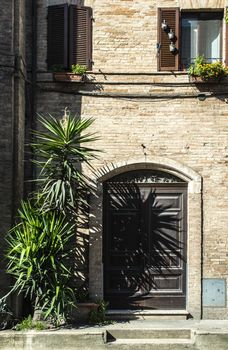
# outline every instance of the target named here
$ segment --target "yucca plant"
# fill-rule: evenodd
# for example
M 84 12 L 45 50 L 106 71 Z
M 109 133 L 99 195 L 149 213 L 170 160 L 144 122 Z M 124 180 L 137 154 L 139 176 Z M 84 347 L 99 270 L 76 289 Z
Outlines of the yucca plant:
M 14 290 L 19 293 L 23 293 L 33 301 L 34 307 L 42 310 L 44 314 L 44 318 L 52 317 L 57 324 L 60 319 L 65 319 L 70 307 L 74 305 L 75 301 L 75 290 L 69 286 L 73 273 L 70 264 L 73 254 L 73 250 L 71 247 L 71 239 L 75 232 L 75 225 L 70 225 L 66 218 L 63 214 L 50 211 L 42 213 L 39 208 L 35 207 L 29 202 L 23 202 L 19 211 L 19 223 L 11 229 L 7 236 L 8 248 L 7 255 L 8 261 L 7 272 L 11 274 L 15 280 Z
M 72 288 L 71 283 L 74 274 L 72 264 L 76 249 L 74 239 L 80 220 L 77 218 L 83 216 L 83 209 L 88 207 L 86 196 L 88 192 L 92 190 L 93 186 L 90 180 L 82 171 L 81 166 L 84 162 L 91 168 L 90 162 L 95 156 L 96 151 L 84 145 L 97 139 L 93 134 L 86 132 L 87 128 L 92 125 L 93 119 L 81 120 L 65 112 L 64 119 L 58 120 L 52 116 L 39 118 L 44 131 L 33 131 L 34 141 L 31 145 L 36 159 L 35 161 L 40 171 L 37 181 L 38 185 L 36 190 L 27 201 L 22 203 L 19 212 L 17 223 L 10 231 L 7 236 L 8 248 L 6 256 L 8 260 L 7 272 L 13 276 L 15 281 L 12 291 L 23 293 L 30 298 L 35 309 L 41 310 L 45 319 L 50 318 L 57 324 L 62 320 L 66 320 L 67 314 L 70 308 L 75 305 L 76 291 Z
M 66 116 L 60 121 L 50 115 L 49 118 L 39 117 L 40 122 L 46 131 L 34 131 L 35 142 L 32 145 L 34 153 L 37 157 L 36 163 L 40 171 L 37 181 L 39 186 L 39 203 L 44 211 L 49 210 L 59 210 L 70 217 L 74 217 L 80 208 L 83 211 L 86 204 L 86 193 L 92 190 L 93 185 L 91 180 L 83 173 L 81 167 L 82 163 L 86 163 L 91 168 L 90 161 L 94 158 L 97 151 L 84 145 L 97 139 L 94 134 L 86 132 L 93 122 L 93 119 L 82 120 L 70 115 Z

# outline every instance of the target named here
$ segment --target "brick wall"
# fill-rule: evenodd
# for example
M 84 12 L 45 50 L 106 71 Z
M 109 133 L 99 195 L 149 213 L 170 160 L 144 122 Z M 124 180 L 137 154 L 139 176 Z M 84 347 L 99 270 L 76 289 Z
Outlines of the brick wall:
M 193 170 L 201 177 L 203 186 L 202 198 L 192 195 L 191 213 L 188 209 L 192 227 L 189 238 L 192 269 L 192 286 L 200 292 L 200 270 L 201 250 L 199 237 L 203 237 L 203 278 L 227 278 L 228 251 L 227 230 L 227 153 L 228 126 L 227 119 L 228 113 L 226 96 L 227 88 L 225 84 L 201 85 L 190 84 L 187 75 L 180 72 L 176 74 L 168 73 L 158 74 L 157 69 L 156 44 L 157 40 L 157 7 L 172 7 L 179 6 L 183 9 L 192 9 L 192 1 L 144 1 L 118 0 L 114 1 L 104 0 L 85 1 L 85 5 L 93 6 L 93 53 L 94 67 L 90 77 L 90 83 L 80 86 L 76 84 L 66 86 L 52 83 L 52 75 L 46 72 L 46 2 L 39 0 L 38 60 L 39 70 L 38 78 L 41 89 L 51 89 L 59 92 L 42 92 L 39 96 L 38 110 L 56 114 L 66 106 L 83 117 L 95 117 L 93 129 L 100 137 L 95 146 L 104 151 L 93 165 L 97 170 L 106 164 L 123 162 L 127 163 L 134 159 L 146 162 L 157 157 L 173 160 Z M 102 297 L 102 266 L 101 262 L 102 242 L 102 190 L 92 204 L 94 217 L 91 222 L 91 246 L 90 256 L 91 264 L 91 292 L 93 296 Z M 228 4 L 226 1 L 199 1 L 194 2 L 194 8 L 222 8 Z M 228 318 L 228 309 L 204 309 L 204 318 Z M 111 97 L 84 96 L 80 101 L 75 96 L 79 90 L 119 95 Z M 216 93 L 219 95 L 201 101 L 196 97 L 200 93 Z M 194 300 L 192 304 L 196 317 L 200 316 L 200 299 L 194 307 Z M 178 98 L 178 94 L 189 95 L 189 98 Z M 142 144 L 146 146 L 146 157 L 143 151 Z M 202 219 L 199 215 L 202 206 Z M 59 93 L 67 91 L 68 95 Z M 141 98 L 135 97 L 141 94 Z
M 5 294 L 9 286 L 10 282 L 9 278 L 4 274 L 5 262 L 3 258 L 5 247 L 5 234 L 10 227 L 18 204 L 23 194 L 24 142 L 25 91 L 25 83 L 21 73 L 27 71 L 22 62 L 25 61 L 24 37 L 25 35 L 24 22 L 24 0 L 19 1 L 2 1 L 2 7 L 0 17 L 0 46 L 1 50 L 0 57 L 0 103 L 1 107 L 0 114 L 0 121 L 1 125 L 0 136 L 0 146 L 1 150 L 0 155 L 1 166 L 0 175 L 0 194 L 1 227 L 0 250 L 0 291 L 1 295 Z M 17 60 L 18 55 L 22 57 L 22 60 Z M 17 70 L 15 66 L 16 59 L 18 63 Z
M 195 317 L 200 317 L 200 288 L 201 238 L 203 238 L 203 278 L 227 278 L 228 251 L 227 232 L 227 152 L 228 127 L 227 120 L 228 113 L 226 95 L 227 89 L 226 80 L 220 84 L 208 85 L 200 85 L 190 84 L 187 75 L 182 72 L 174 74 L 157 72 L 157 7 L 172 7 L 179 6 L 183 9 L 191 9 L 193 2 L 189 0 L 164 1 L 138 0 L 85 0 L 84 4 L 93 8 L 93 56 L 94 66 L 87 83 L 82 85 L 53 83 L 51 73 L 47 71 L 47 6 L 62 1 L 38 0 L 38 10 L 37 57 L 38 65 L 37 112 L 42 113 L 50 113 L 56 116 L 61 116 L 65 107 L 82 117 L 92 117 L 96 120 L 92 129 L 101 136 L 94 146 L 104 151 L 94 163 L 95 170 L 108 164 L 140 162 L 149 163 L 158 158 L 190 169 L 202 178 L 202 201 L 200 192 L 189 191 L 189 261 L 191 269 L 188 283 L 190 292 L 188 297 Z M 8 68 L 1 73 L 2 107 L 0 116 L 1 120 L 1 158 L 4 169 L 1 176 L 2 182 L 2 195 L 0 204 L 3 232 L 10 226 L 13 200 L 13 195 L 18 200 L 22 193 L 23 166 L 24 86 L 23 79 L 13 76 L 13 69 Z M 23 26 L 23 1 L 18 1 L 15 22 L 12 15 L 14 11 L 13 2 L 4 1 L 0 24 L 0 39 L 3 49 L 8 53 L 21 52 L 24 56 L 24 35 L 26 30 L 27 63 L 31 64 L 31 15 L 30 2 L 26 1 L 26 29 Z M 102 265 L 101 261 L 102 243 L 102 186 L 98 185 L 98 198 L 92 198 L 90 266 L 90 289 L 93 296 L 102 297 Z M 228 5 L 228 1 L 216 0 L 196 0 L 193 8 L 223 8 Z M 228 318 L 228 308 L 204 308 L 204 318 Z M 79 89 L 82 93 L 104 93 L 107 97 L 85 96 L 78 95 Z M 200 93 L 217 94 L 202 101 L 196 96 Z M 17 194 L 12 184 L 21 189 Z M 16 28 L 16 43 L 12 32 Z M 16 171 L 12 164 L 16 156 L 16 161 Z M 143 153 L 142 143 L 147 147 Z M 14 62 L 8 57 L 6 62 Z
M 12 161 L 12 141 L 13 119 L 13 98 L 14 100 L 13 91 L 13 74 L 14 60 L 12 52 L 12 45 L 13 39 L 12 30 L 13 26 L 10 20 L 13 12 L 13 1 L 4 1 L 0 24 L 0 38 L 2 53 L 0 56 L 0 89 L 1 93 L 0 97 L 1 101 L 1 113 L 0 111 L 1 129 L 0 146 L 1 150 L 0 154 L 1 166 L 0 174 L 1 178 L 0 190 L 1 196 L 0 200 L 1 220 L 1 239 L 0 237 L 1 252 L 0 275 L 1 273 L 0 284 L 1 294 L 4 294 L 9 283 L 7 278 L 4 273 L 5 264 L 3 261 L 3 250 L 5 246 L 4 235 L 11 223 L 12 207 L 12 172 L 13 168 Z

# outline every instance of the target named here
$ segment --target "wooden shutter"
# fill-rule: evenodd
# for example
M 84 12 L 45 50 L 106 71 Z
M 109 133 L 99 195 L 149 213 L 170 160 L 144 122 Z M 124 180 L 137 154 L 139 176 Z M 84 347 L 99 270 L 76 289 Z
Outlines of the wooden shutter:
M 179 8 L 158 8 L 158 43 L 160 47 L 158 54 L 158 71 L 171 71 L 179 69 L 179 37 L 180 29 L 179 31 L 180 21 Z M 167 32 L 162 29 L 161 25 L 164 20 L 166 21 L 170 29 L 174 30 L 175 36 L 175 42 L 174 42 L 176 49 L 176 53 L 171 53 L 169 47 L 170 43 L 171 43 L 169 38 Z
M 68 64 L 68 4 L 59 5 L 53 6 L 48 7 L 48 36 L 47 41 L 48 45 L 47 56 L 48 68 L 51 69 L 53 65 L 61 65 L 67 68 Z
M 69 62 L 70 66 L 73 64 L 78 64 L 87 66 L 87 69 L 92 70 L 92 9 L 88 7 L 82 7 L 71 5 L 70 9 L 69 44 Z

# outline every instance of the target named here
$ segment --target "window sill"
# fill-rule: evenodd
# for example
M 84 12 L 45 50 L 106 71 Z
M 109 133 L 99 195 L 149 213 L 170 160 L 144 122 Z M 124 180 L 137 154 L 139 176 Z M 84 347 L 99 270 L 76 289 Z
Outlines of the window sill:
M 105 90 L 105 86 L 115 86 L 117 87 L 122 85 L 130 87 L 131 85 L 140 86 L 149 86 L 153 87 L 154 86 L 161 88 L 164 87 L 169 88 L 181 86 L 182 87 L 188 87 L 190 88 L 199 85 L 210 85 L 211 87 L 219 85 L 223 88 L 226 88 L 228 85 L 228 77 L 225 77 L 219 81 L 214 81 L 209 83 L 204 81 L 200 81 L 198 82 L 190 80 L 189 75 L 185 72 L 177 72 L 173 73 L 169 72 L 162 72 L 162 74 L 158 74 L 154 71 L 148 72 L 137 72 L 139 73 L 123 72 L 101 72 L 96 71 L 90 72 L 86 72 L 86 74 L 81 81 L 75 81 L 67 79 L 59 80 L 53 80 L 53 73 L 45 71 L 38 71 L 37 74 L 37 83 L 72 85 L 76 87 L 77 86 L 90 84 L 91 86 L 95 85 L 95 88 L 102 87 L 102 85 Z

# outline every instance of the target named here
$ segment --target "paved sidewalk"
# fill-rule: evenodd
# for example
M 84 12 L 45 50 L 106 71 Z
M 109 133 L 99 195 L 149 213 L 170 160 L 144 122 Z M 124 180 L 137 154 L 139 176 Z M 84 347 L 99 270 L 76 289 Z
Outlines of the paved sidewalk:
M 0 350 L 100 350 L 107 350 L 113 348 L 117 350 L 188 350 L 228 350 L 228 320 L 150 320 L 133 320 L 117 322 L 113 324 L 102 326 L 89 326 L 85 325 L 42 331 L 36 331 L 20 332 L 8 330 L 0 332 Z
M 150 320 L 137 320 L 121 321 L 117 321 L 113 324 L 101 326 L 89 326 L 85 325 L 77 326 L 73 326 L 68 329 L 65 329 L 65 331 L 73 330 L 75 331 L 88 333 L 93 332 L 102 332 L 109 329 L 134 329 L 132 328 L 139 329 L 159 329 L 166 328 L 164 329 L 173 328 L 190 328 L 198 332 L 213 332 L 211 333 L 217 332 L 228 333 L 228 320 Z

